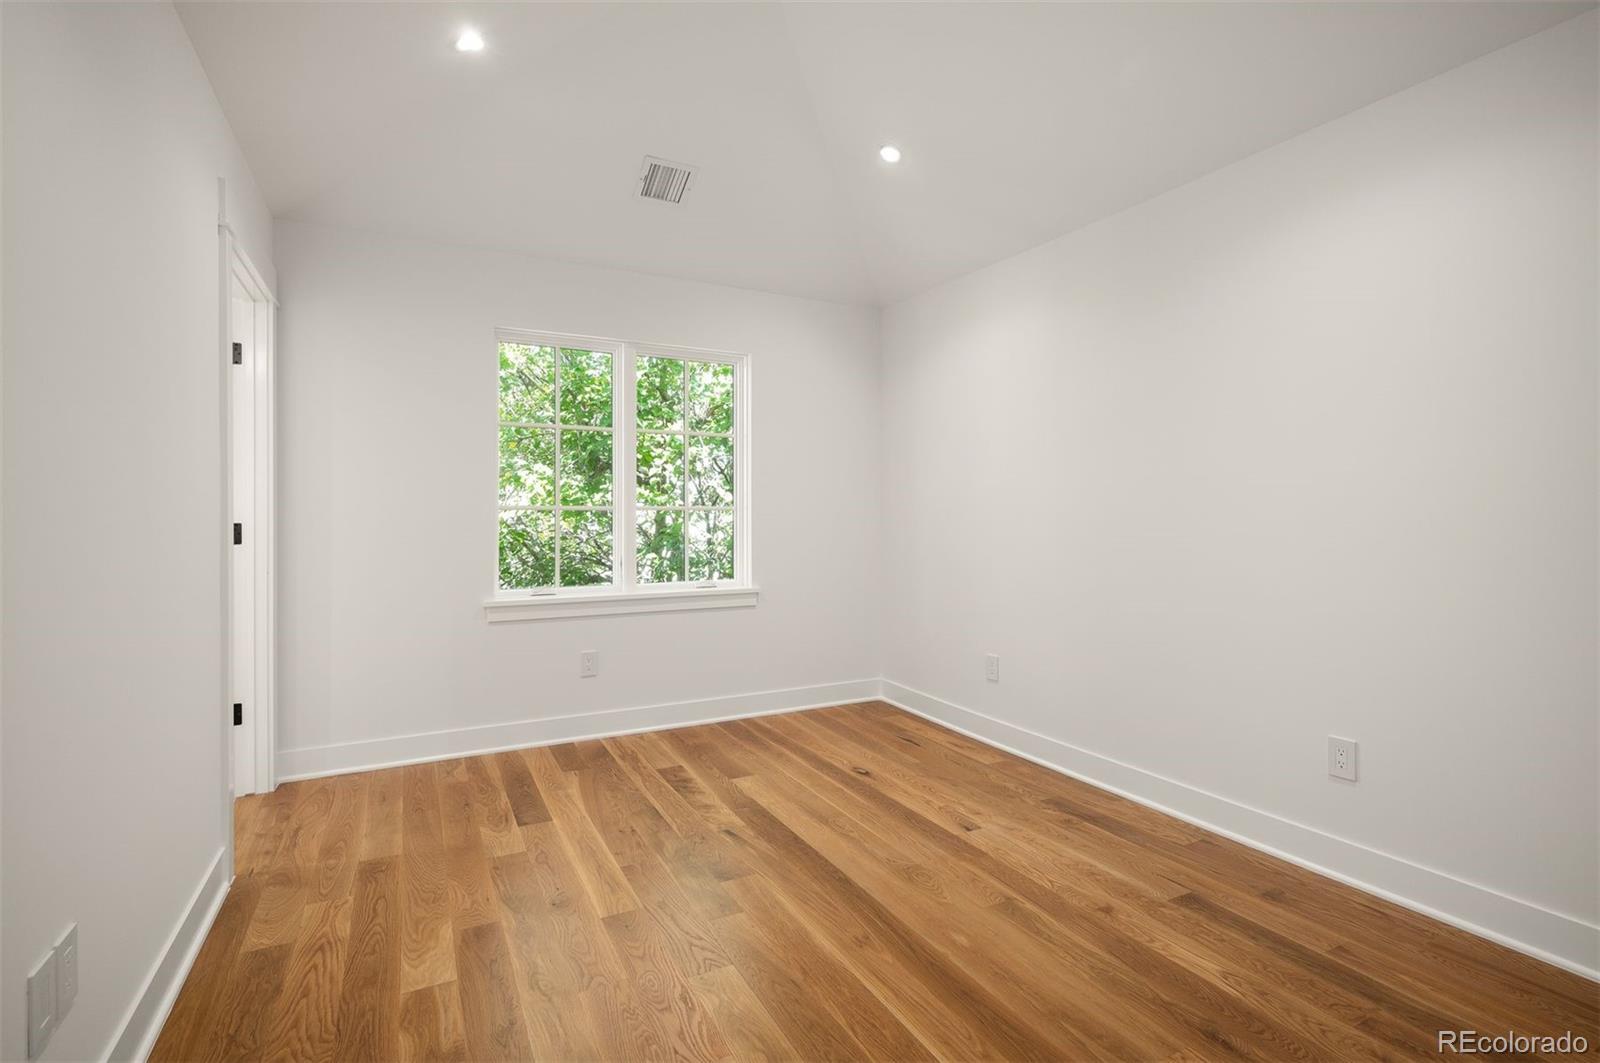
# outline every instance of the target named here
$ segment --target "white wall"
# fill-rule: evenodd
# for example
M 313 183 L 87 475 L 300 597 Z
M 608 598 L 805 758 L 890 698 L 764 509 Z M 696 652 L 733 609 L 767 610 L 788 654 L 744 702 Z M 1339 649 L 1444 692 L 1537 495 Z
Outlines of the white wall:
M 1597 320 L 1596 15 L 1590 13 L 1294 139 L 1127 212 L 888 309 L 885 314 L 885 676 L 983 717 L 921 699 L 956 722 L 1107 775 L 1189 811 L 1237 803 L 1238 822 L 1276 831 L 1275 816 L 1313 829 L 1281 831 L 1284 848 L 1351 874 L 1410 876 L 1450 911 L 1596 968 L 1597 911 Z M 1325 775 L 1325 736 L 1359 740 L 1361 780 L 1352 787 Z M 983 653 L 1003 656 L 1003 682 L 984 682 Z
M 279 418 L 280 766 L 290 772 L 528 740 L 549 733 L 534 727 L 407 744 L 382 741 L 400 736 L 877 677 L 878 407 L 877 311 L 485 251 L 280 222 L 275 234 L 281 276 Z M 752 360 L 754 568 L 762 600 L 752 609 L 490 625 L 481 606 L 492 593 L 496 521 L 496 325 L 740 351 Z M 592 648 L 602 655 L 599 678 L 578 679 L 578 654 Z M 614 718 L 572 726 L 584 734 L 619 726 Z
M 270 270 L 270 221 L 175 13 L 167 5 L 3 5 L 4 412 L 3 880 L 3 1059 L 26 1056 L 25 976 L 73 920 L 80 925 L 80 996 L 50 1043 L 48 1059 L 89 1059 L 107 1053 L 222 842 L 221 580 L 223 551 L 216 178 L 228 179 L 231 219 L 257 264 Z

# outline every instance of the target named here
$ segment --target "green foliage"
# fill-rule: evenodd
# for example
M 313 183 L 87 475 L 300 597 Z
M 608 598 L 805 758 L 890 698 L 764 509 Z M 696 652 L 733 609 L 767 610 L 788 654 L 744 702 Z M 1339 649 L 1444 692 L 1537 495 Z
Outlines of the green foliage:
M 613 442 L 611 433 L 602 431 L 562 429 L 560 439 L 560 495 L 562 505 L 587 506 L 610 506 L 612 502 L 612 486 Z
M 501 505 L 549 505 L 554 503 L 555 430 L 502 426 L 500 430 L 500 470 L 499 501 Z
M 557 429 L 529 428 L 502 424 L 500 432 L 500 505 L 505 506 L 612 506 L 613 448 L 611 432 L 591 430 L 612 425 L 613 365 L 610 353 L 502 342 L 499 346 L 500 419 L 504 421 L 587 426 L 559 430 L 560 495 L 557 499 Z M 501 511 L 499 541 L 499 584 L 507 589 L 555 586 L 559 534 L 560 585 L 577 586 L 610 583 L 612 555 L 612 513 L 595 511 L 561 512 L 559 519 L 553 509 Z
M 555 348 L 502 342 L 499 346 L 499 417 L 501 421 L 547 424 L 554 421 Z
M 688 505 L 721 507 L 733 505 L 734 474 L 733 469 L 733 440 L 725 437 L 690 437 L 688 475 Z
M 684 504 L 684 436 L 640 431 L 637 436 L 636 471 L 637 502 L 642 506 L 680 506 Z
M 560 584 L 567 587 L 609 584 L 612 580 L 613 518 L 609 511 L 562 511 L 561 518 L 560 560 Z
M 734 575 L 734 513 L 730 510 L 691 511 L 689 515 L 688 538 L 688 580 L 695 581 L 714 579 L 732 579 Z
M 724 433 L 731 433 L 733 424 L 733 365 L 721 363 L 689 362 L 688 366 L 689 402 L 689 428 L 695 431 Z
M 610 353 L 573 348 L 500 343 L 500 413 L 501 425 L 500 505 L 530 509 L 505 509 L 500 514 L 500 586 L 509 589 L 602 585 L 612 582 L 614 503 L 613 437 L 606 429 L 612 426 L 614 370 Z M 641 583 L 733 578 L 734 553 L 733 366 L 665 357 L 641 357 L 636 361 L 637 577 Z M 599 507 L 569 511 L 568 506 Z
M 553 514 L 546 511 L 524 510 L 503 510 L 500 514 L 499 547 L 499 584 L 502 589 L 512 589 L 549 586 L 555 583 L 555 531 Z
M 608 353 L 562 347 L 560 369 L 560 418 L 562 424 L 607 427 L 612 425 L 612 356 Z
M 678 510 L 641 510 L 638 515 L 636 543 L 637 577 L 640 583 L 652 583 L 680 581 L 684 578 L 685 564 L 683 513 Z
M 636 419 L 639 429 L 666 429 L 679 430 L 683 427 L 684 383 L 685 362 L 677 359 L 640 356 L 637 360 Z

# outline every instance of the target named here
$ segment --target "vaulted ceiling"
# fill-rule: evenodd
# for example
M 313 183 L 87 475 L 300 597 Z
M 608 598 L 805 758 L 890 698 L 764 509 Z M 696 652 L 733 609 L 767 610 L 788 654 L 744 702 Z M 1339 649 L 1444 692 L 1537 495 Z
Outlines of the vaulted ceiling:
M 1579 13 L 1592 3 L 470 4 L 236 2 L 179 4 L 180 15 L 276 217 L 457 242 L 805 296 L 868 303 L 891 302 L 1077 228 Z M 700 167 L 692 192 L 679 207 L 637 198 L 640 164 L 647 153 Z M 457 53 L 453 40 L 469 24 L 488 40 L 483 53 Z M 883 143 L 899 145 L 904 159 L 891 167 L 876 155 Z

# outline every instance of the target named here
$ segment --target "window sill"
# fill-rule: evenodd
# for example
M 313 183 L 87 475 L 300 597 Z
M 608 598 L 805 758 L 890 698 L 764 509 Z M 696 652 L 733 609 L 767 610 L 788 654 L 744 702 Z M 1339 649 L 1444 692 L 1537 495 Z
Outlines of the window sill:
M 674 612 L 751 607 L 757 604 L 760 589 L 753 587 L 692 587 L 683 589 L 598 593 L 594 592 L 494 598 L 484 601 L 485 620 L 492 623 L 662 612 Z

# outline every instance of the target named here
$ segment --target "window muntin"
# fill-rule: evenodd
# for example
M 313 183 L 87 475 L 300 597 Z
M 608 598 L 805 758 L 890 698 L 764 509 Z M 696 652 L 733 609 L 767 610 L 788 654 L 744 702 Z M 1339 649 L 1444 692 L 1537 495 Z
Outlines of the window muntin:
M 692 582 L 733 580 L 735 567 L 734 365 L 654 354 L 637 358 L 635 371 L 636 449 L 636 579 L 641 583 Z
M 519 342 L 503 338 L 498 342 L 500 440 L 498 585 L 501 590 L 609 585 L 615 570 L 615 351 L 557 343 Z
M 740 458 L 742 357 L 666 348 L 635 349 L 626 345 L 521 334 L 500 334 L 500 516 L 498 585 L 501 595 L 552 594 L 567 591 L 668 589 L 670 585 L 748 585 Z

